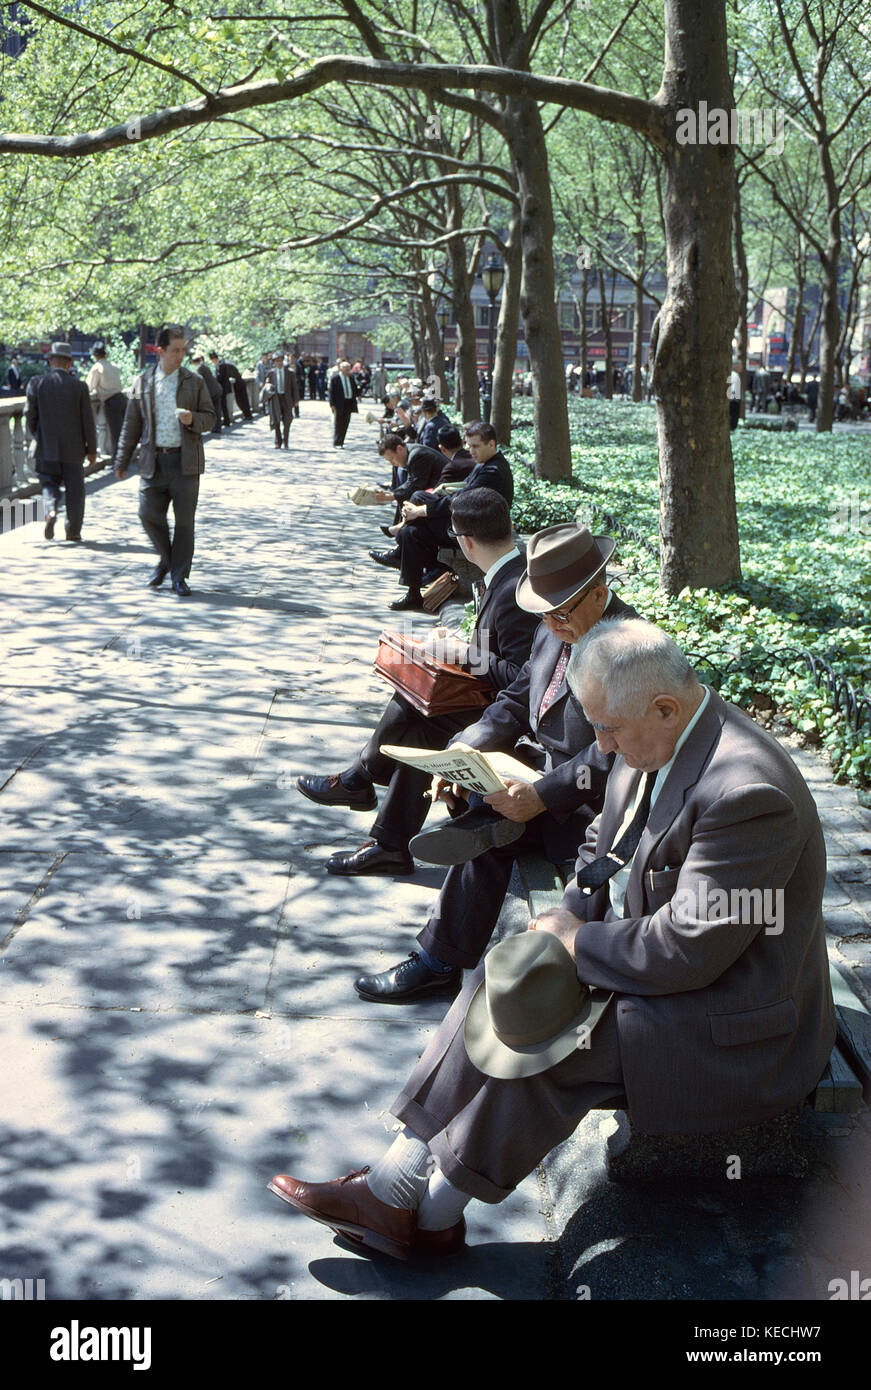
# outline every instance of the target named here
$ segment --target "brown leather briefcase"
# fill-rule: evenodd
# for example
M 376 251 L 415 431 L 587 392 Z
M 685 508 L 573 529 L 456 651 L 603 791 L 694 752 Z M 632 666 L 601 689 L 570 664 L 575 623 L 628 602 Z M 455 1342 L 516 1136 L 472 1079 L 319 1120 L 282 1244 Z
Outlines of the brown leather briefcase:
M 458 667 L 439 661 L 424 653 L 420 645 L 400 634 L 385 629 L 380 636 L 375 668 L 408 702 L 425 715 L 436 715 L 468 709 L 484 709 L 492 700 L 495 692 L 479 679 Z

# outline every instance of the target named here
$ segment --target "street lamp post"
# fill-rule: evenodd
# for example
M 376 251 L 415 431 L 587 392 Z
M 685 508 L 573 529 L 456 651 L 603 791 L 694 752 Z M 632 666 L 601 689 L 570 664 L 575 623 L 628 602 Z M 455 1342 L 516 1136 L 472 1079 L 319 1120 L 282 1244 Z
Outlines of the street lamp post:
M 490 302 L 488 320 L 488 390 L 484 400 L 484 418 L 489 423 L 492 401 L 492 389 L 495 349 L 495 303 L 503 285 L 505 274 L 504 261 L 495 253 L 490 256 L 481 273 L 482 282 Z

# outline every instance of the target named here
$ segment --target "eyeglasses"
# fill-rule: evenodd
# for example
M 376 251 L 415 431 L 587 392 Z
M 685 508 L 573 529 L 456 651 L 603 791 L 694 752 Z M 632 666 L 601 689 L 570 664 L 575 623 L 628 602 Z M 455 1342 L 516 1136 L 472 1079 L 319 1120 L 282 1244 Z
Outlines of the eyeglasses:
M 589 595 L 596 586 L 596 584 L 587 588 L 570 608 L 549 610 L 541 616 L 545 619 L 551 619 L 560 624 L 566 624 L 572 614 Z

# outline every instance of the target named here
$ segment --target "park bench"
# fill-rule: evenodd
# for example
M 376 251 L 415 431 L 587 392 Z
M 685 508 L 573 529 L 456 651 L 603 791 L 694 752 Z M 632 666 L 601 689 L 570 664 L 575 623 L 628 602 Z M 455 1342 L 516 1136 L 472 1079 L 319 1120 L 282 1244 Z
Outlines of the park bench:
M 839 1033 L 823 1075 L 804 1104 L 782 1116 L 729 1133 L 653 1136 L 632 1129 L 625 1096 L 613 1098 L 598 1108 L 623 1113 L 615 1133 L 608 1137 L 608 1174 L 611 1179 L 639 1181 L 662 1178 L 705 1178 L 730 1175 L 729 1164 L 737 1156 L 741 1161 L 741 1176 L 806 1176 L 810 1167 L 803 1138 L 803 1118 L 806 1112 L 849 1116 L 858 1113 L 863 1101 L 863 1085 L 871 1085 L 871 1016 L 839 972 L 829 965 Z M 560 904 L 566 880 L 560 869 L 540 856 L 526 855 L 517 859 L 517 870 L 531 919 Z

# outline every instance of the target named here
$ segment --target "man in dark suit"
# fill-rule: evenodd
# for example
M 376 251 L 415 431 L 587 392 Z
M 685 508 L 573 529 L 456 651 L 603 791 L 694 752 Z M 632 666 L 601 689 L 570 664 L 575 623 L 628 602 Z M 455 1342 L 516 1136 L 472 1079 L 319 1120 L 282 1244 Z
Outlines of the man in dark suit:
M 275 353 L 273 357 L 273 368 L 267 373 L 262 393 L 262 399 L 268 409 L 270 423 L 275 433 L 275 448 L 289 449 L 289 435 L 294 412 L 298 410 L 299 396 L 298 377 L 292 365 L 285 363 L 284 353 Z
M 424 396 L 421 403 L 421 418 L 418 433 L 419 442 L 433 448 L 437 448 L 439 431 L 450 424 L 440 407 L 437 398 L 429 396 Z
M 97 456 L 96 427 L 86 383 L 71 376 L 72 350 L 68 343 L 52 343 L 48 373 L 31 378 L 27 388 L 26 422 L 29 431 L 36 438 L 37 452 L 36 472 L 42 485 L 45 507 L 45 538 L 52 539 L 64 489 L 66 510 L 66 538 L 72 541 L 80 541 L 85 505 L 84 458 L 95 464 Z
M 392 611 L 418 610 L 422 607 L 421 584 L 424 574 L 438 568 L 438 550 L 449 544 L 450 496 L 431 492 L 415 492 L 403 506 L 402 513 L 405 524 L 397 534 L 397 552 L 380 552 L 378 562 L 399 569 L 401 582 L 408 588 L 405 596 L 389 604 Z M 487 422 L 473 422 L 465 427 L 467 445 L 475 461 L 475 466 L 466 479 L 464 489 L 472 489 L 479 486 L 491 487 L 502 495 L 510 508 L 513 501 L 514 484 L 510 466 L 498 447 L 495 431 Z
M 470 452 L 463 447 L 462 436 L 456 426 L 449 424 L 439 429 L 437 437 L 437 447 L 447 461 L 443 467 L 438 483 L 466 481 L 475 467 L 475 460 Z
M 162 328 L 157 339 L 158 364 L 147 368 L 134 381 L 114 462 L 116 476 L 124 478 L 136 444 L 140 445 L 139 518 L 160 559 L 148 581 L 149 588 L 159 588 L 170 573 L 174 593 L 181 598 L 191 594 L 187 581 L 194 551 L 194 521 L 199 491 L 199 479 L 204 470 L 203 434 L 211 430 L 216 419 L 204 378 L 181 365 L 185 352 L 184 331 L 176 325 Z M 171 538 L 166 515 L 172 501 L 175 529 Z
M 334 854 L 326 864 L 327 872 L 344 875 L 412 873 L 415 868 L 407 844 L 422 826 L 430 804 L 425 795 L 431 780 L 428 775 L 380 753 L 382 743 L 440 749 L 478 717 L 476 708 L 437 716 L 423 715 L 399 694 L 393 695 L 373 735 L 351 767 L 330 777 L 300 776 L 296 786 L 310 799 L 324 805 L 343 805 L 360 810 L 375 809 L 375 783 L 388 787 L 368 840 L 355 851 Z M 510 512 L 504 499 L 490 489 L 481 488 L 454 499 L 452 523 L 464 555 L 485 574 L 478 594 L 475 626 L 469 643 L 437 629 L 434 651 L 439 658 L 461 666 L 495 692 L 510 685 L 528 657 L 538 618 L 517 606 L 514 589 L 525 565 L 513 542 Z
M 209 365 L 206 364 L 202 353 L 193 357 L 192 362 L 195 369 L 204 380 L 215 412 L 215 425 L 212 433 L 220 435 L 222 428 L 221 424 L 222 406 L 222 391 Z
M 232 390 L 244 418 L 250 420 L 252 417 L 247 397 L 247 389 L 239 371 L 235 365 L 221 358 L 213 351 L 209 355 L 215 377 L 221 389 L 222 395 L 221 399 L 223 424 L 228 427 L 232 424 L 232 413 L 228 405 L 228 395 Z
M 351 364 L 347 360 L 343 360 L 329 382 L 329 400 L 334 419 L 334 447 L 343 447 L 351 415 L 357 412 L 357 386 L 351 374 Z
M 822 911 L 826 871 L 824 838 L 812 794 L 786 751 L 751 719 L 698 683 L 684 655 L 664 633 L 640 621 L 597 625 L 571 661 L 569 683 L 597 733 L 601 754 L 616 756 L 600 817 L 591 825 L 561 907 L 542 915 L 524 932 L 498 945 L 470 978 L 388 1112 L 405 1127 L 380 1162 L 339 1182 L 311 1185 L 281 1174 L 269 1187 L 301 1212 L 398 1258 L 459 1251 L 465 1239 L 464 1209 L 471 1198 L 498 1204 L 592 1109 L 625 1094 L 627 1109 L 640 1130 L 654 1134 L 717 1133 L 760 1123 L 802 1105 L 826 1068 L 836 1031 Z M 584 986 L 595 989 L 597 1021 L 583 1033 L 591 1003 Z
M 608 590 L 605 569 L 615 543 L 572 523 L 545 529 L 531 538 L 527 553 L 527 571 L 518 584 L 517 602 L 542 619 L 528 661 L 515 679 L 459 738 L 479 750 L 498 749 L 510 752 L 542 775 L 534 782 L 511 782 L 507 791 L 486 797 L 487 807 L 475 806 L 441 828 L 415 838 L 410 851 L 424 860 L 452 865 L 426 926 L 417 938 L 422 949 L 388 970 L 356 980 L 357 994 L 375 1002 L 404 1003 L 428 993 L 456 992 L 463 970 L 476 966 L 496 925 L 516 857 L 526 852 L 542 854 L 556 865 L 573 858 L 591 820 L 601 808 L 610 759 L 597 752 L 594 732 L 570 693 L 565 675 L 572 646 L 606 614 L 620 618 L 637 614 Z M 436 797 L 445 789 L 436 783 Z
M 13 395 L 19 395 L 22 393 L 23 381 L 19 368 L 17 355 L 13 355 L 10 360 L 10 365 L 7 371 L 7 386 Z

